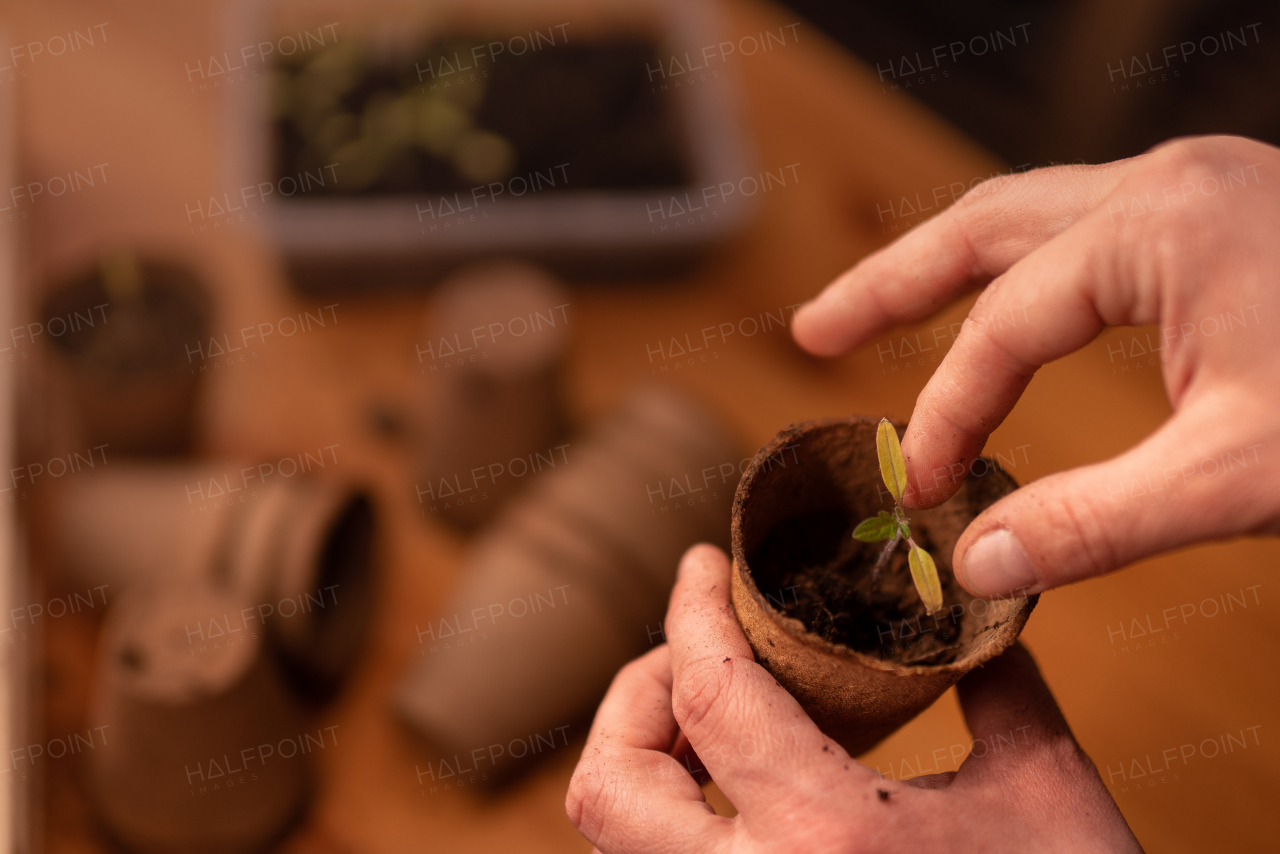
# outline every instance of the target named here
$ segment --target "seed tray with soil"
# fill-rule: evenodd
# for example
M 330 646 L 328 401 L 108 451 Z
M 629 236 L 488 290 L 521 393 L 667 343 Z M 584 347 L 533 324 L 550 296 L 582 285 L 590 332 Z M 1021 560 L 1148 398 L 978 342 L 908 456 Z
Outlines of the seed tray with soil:
M 579 44 L 556 44 L 494 59 L 472 47 L 497 41 L 490 34 L 456 35 L 438 38 L 412 52 L 379 51 L 357 37 L 282 59 L 272 72 L 277 178 L 295 176 L 310 196 L 393 195 L 470 193 L 473 188 L 517 180 L 511 191 L 523 195 L 526 181 L 538 192 L 680 187 L 692 180 L 672 99 L 652 95 L 645 70 L 661 63 L 654 44 L 636 37 L 619 37 Z M 325 165 L 336 164 L 327 177 Z
M 429 288 L 460 265 L 485 258 L 520 257 L 574 278 L 647 280 L 688 271 L 712 248 L 742 232 L 762 204 L 750 186 L 762 174 L 732 90 L 741 69 L 732 62 L 680 77 L 666 75 L 722 36 L 718 14 L 706 4 L 645 0 L 623 3 L 446 0 L 412 7 L 376 0 L 345 12 L 336 32 L 327 28 L 333 18 L 312 2 L 268 0 L 233 16 L 231 44 L 258 44 L 310 34 L 305 50 L 270 53 L 267 79 L 228 91 L 230 139 L 226 168 L 237 186 L 262 188 L 249 202 L 258 209 L 294 288 L 319 293 Z M 701 193 L 707 186 L 726 189 L 708 203 Z

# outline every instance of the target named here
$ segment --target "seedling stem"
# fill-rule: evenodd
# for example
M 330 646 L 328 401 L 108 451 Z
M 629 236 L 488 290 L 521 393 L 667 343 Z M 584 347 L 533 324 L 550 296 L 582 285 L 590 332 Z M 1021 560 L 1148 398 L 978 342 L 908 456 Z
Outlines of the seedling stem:
M 887 419 L 882 419 L 877 428 L 876 442 L 878 459 L 883 481 L 896 502 L 892 513 L 883 510 L 858 524 L 853 533 L 854 538 L 864 542 L 888 541 L 872 570 L 873 581 L 877 580 L 899 543 L 905 539 L 908 546 L 908 561 L 914 584 L 929 614 L 941 610 L 943 603 L 941 585 L 933 558 L 912 540 L 909 522 L 903 503 L 906 482 L 906 464 L 895 429 Z

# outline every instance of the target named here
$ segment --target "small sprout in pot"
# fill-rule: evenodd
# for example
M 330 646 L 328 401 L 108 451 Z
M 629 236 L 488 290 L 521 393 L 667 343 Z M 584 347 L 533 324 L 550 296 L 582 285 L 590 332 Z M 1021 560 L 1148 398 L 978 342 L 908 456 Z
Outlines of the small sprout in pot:
M 895 429 L 886 418 L 879 422 L 876 437 L 877 454 L 883 480 L 895 502 L 893 512 L 880 511 L 877 516 L 866 519 L 859 523 L 853 531 L 853 537 L 863 542 L 888 541 L 872 571 L 872 578 L 877 578 L 900 542 L 905 540 L 908 547 L 908 560 L 913 581 L 923 604 L 931 615 L 942 608 L 943 602 L 941 585 L 933 557 L 913 541 L 903 502 L 906 480 L 906 465 Z

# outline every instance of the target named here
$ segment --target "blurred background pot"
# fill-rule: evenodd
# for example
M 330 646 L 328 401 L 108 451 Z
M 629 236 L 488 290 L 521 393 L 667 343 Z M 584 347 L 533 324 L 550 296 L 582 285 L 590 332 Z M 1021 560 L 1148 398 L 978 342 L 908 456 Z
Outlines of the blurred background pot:
M 535 266 L 511 261 L 470 266 L 453 274 L 433 296 L 429 310 L 425 342 L 416 348 L 425 387 L 418 454 L 417 500 L 433 514 L 468 529 L 488 520 L 537 465 L 532 456 L 556 457 L 555 445 L 562 439 L 566 424 L 561 388 L 563 362 L 568 343 L 569 295 L 553 278 Z
M 84 445 L 107 445 L 109 454 L 164 455 L 189 451 L 194 437 L 194 408 L 200 373 L 192 367 L 186 350 L 200 343 L 208 333 L 212 306 L 206 287 L 187 267 L 159 260 L 139 259 L 127 251 L 106 255 L 98 266 L 75 277 L 48 296 L 41 309 L 47 338 L 55 354 L 52 379 L 68 401 L 69 416 L 75 420 Z
M 260 850 L 282 834 L 303 809 L 309 792 L 306 749 L 292 750 L 287 745 L 304 741 L 302 725 L 264 652 L 261 629 L 240 619 L 241 610 L 253 602 L 198 584 L 133 587 L 112 606 L 103 629 L 91 719 L 102 723 L 105 744 L 85 752 L 88 787 L 96 812 L 111 834 L 130 850 L 151 854 L 178 852 L 233 854 Z M 210 626 L 220 629 L 217 638 L 208 637 Z
M 204 584 L 245 599 L 253 609 L 252 621 L 267 628 L 267 641 L 280 660 L 290 681 L 305 693 L 324 696 L 334 691 L 361 651 L 375 605 L 374 511 L 366 492 L 347 482 L 300 476 L 260 479 L 264 467 L 228 461 L 196 464 L 120 464 L 68 478 L 51 498 L 47 535 L 65 582 L 76 586 L 105 587 L 108 600 L 137 586 L 166 583 L 199 589 Z
M 479 773 L 496 780 L 551 747 L 565 747 L 568 732 L 588 718 L 619 667 L 664 639 L 662 620 L 680 556 L 687 547 L 702 540 L 726 545 L 732 491 L 738 479 L 739 455 L 719 424 L 697 404 L 668 388 L 650 387 L 631 394 L 617 413 L 567 449 L 567 464 L 543 475 L 515 500 L 480 538 L 466 560 L 459 589 L 446 607 L 417 627 L 422 658 L 401 683 L 394 702 L 400 717 L 425 738 L 450 768 L 434 767 L 433 775 L 459 771 L 454 762 L 476 763 Z
M 756 455 L 737 488 L 732 519 L 732 599 L 739 622 L 759 661 L 801 704 L 822 730 L 855 755 L 864 753 L 929 706 L 967 672 L 999 654 L 1015 641 L 1039 597 L 987 600 L 972 598 L 957 582 L 950 564 L 955 543 L 970 520 L 1018 485 L 989 460 L 983 476 L 966 478 L 953 498 L 931 510 L 908 511 L 914 539 L 934 557 L 944 592 L 944 605 L 936 620 L 928 616 L 911 582 L 902 546 L 874 584 L 869 573 L 884 544 L 854 541 L 851 531 L 860 521 L 893 506 L 881 479 L 875 444 L 876 419 L 854 418 L 803 423 L 783 430 Z

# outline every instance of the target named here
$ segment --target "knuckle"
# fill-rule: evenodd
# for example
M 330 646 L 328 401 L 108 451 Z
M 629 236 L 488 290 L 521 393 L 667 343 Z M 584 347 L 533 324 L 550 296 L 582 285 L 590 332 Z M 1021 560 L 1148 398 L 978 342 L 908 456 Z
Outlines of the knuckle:
M 990 200 L 998 196 L 1013 192 L 1015 188 L 1019 186 L 1020 180 L 1026 177 L 1025 173 L 995 174 L 972 184 L 968 190 L 957 200 L 957 204 L 965 209 L 985 200 Z
M 1143 164 L 1113 193 L 1105 208 L 1112 222 L 1119 211 L 1120 221 L 1134 226 L 1125 230 L 1126 270 L 1136 281 L 1174 283 L 1183 288 L 1203 288 L 1206 276 L 1222 273 L 1231 263 L 1221 253 L 1223 242 L 1251 242 L 1259 252 L 1270 250 L 1274 243 L 1273 222 L 1280 200 L 1275 193 L 1258 188 L 1280 165 L 1280 154 L 1274 147 L 1241 137 L 1215 136 L 1175 139 L 1143 155 Z M 1170 208 L 1170 214 L 1133 220 L 1126 212 L 1145 206 L 1152 210 Z M 1151 288 L 1147 300 L 1154 300 L 1155 288 Z M 1159 307 L 1149 306 L 1148 317 Z
M 1021 197 L 1022 183 L 1030 175 L 1024 174 L 1015 175 L 995 175 L 971 184 L 955 201 L 948 213 L 953 217 L 966 224 L 966 233 L 986 238 L 991 232 L 986 224 L 992 212 L 1004 210 L 1012 202 Z
M 873 281 L 871 285 L 865 289 L 864 294 L 867 303 L 866 310 L 873 316 L 877 316 L 893 322 L 900 322 L 904 312 L 900 310 L 900 306 L 895 303 L 894 298 L 899 292 L 890 293 L 884 281 Z
M 1057 164 L 1024 171 L 1015 171 L 993 175 L 978 182 L 969 188 L 956 202 L 957 208 L 963 210 L 987 201 L 997 200 L 1011 203 L 1021 201 L 1036 185 L 1045 185 L 1067 187 L 1076 182 L 1081 176 L 1093 173 L 1102 167 L 1086 164 Z
M 1184 175 L 1194 173 L 1202 173 L 1221 159 L 1218 154 L 1216 145 L 1211 139 L 1197 138 L 1184 138 L 1171 141 L 1151 151 L 1152 166 L 1176 175 Z
M 1070 774 L 1086 772 L 1095 766 L 1068 729 L 1046 735 L 1037 741 L 1035 751 L 1038 766 L 1055 774 Z
M 1175 139 L 1154 148 L 1145 157 L 1143 173 L 1150 170 L 1170 180 L 1196 182 L 1221 176 L 1225 172 L 1275 157 L 1274 149 L 1243 137 L 1216 135 Z
M 733 666 L 721 667 L 709 661 L 701 661 L 689 664 L 676 679 L 673 685 L 672 700 L 673 713 L 677 721 L 686 732 L 699 729 L 714 729 L 723 716 L 725 703 L 733 680 Z
M 606 794 L 608 786 L 604 768 L 598 765 L 592 760 L 583 758 L 572 777 L 566 795 L 566 814 L 575 827 L 582 831 L 601 826 L 609 809 L 609 799 Z
M 1059 535 L 1050 540 L 1060 544 L 1057 559 L 1046 563 L 1040 570 L 1048 575 L 1062 573 L 1062 578 L 1046 578 L 1042 580 L 1054 586 L 1075 578 L 1097 576 L 1117 566 L 1118 551 L 1105 520 L 1114 516 L 1113 512 L 1099 505 L 1100 499 L 1087 491 L 1059 494 L 1055 490 L 1045 489 L 1040 497 L 1050 504 L 1044 518 L 1055 520 Z
M 964 191 L 956 201 L 954 206 L 957 212 L 966 212 L 983 199 L 988 198 L 1000 187 L 995 178 L 986 178 L 972 185 Z
M 1160 282 L 1178 282 L 1186 269 L 1202 269 L 1202 264 L 1220 252 L 1216 240 L 1205 241 L 1206 236 L 1219 227 L 1220 223 L 1213 219 L 1206 223 L 1198 217 L 1170 217 L 1139 232 L 1129 241 L 1134 250 L 1132 263 L 1151 273 Z

